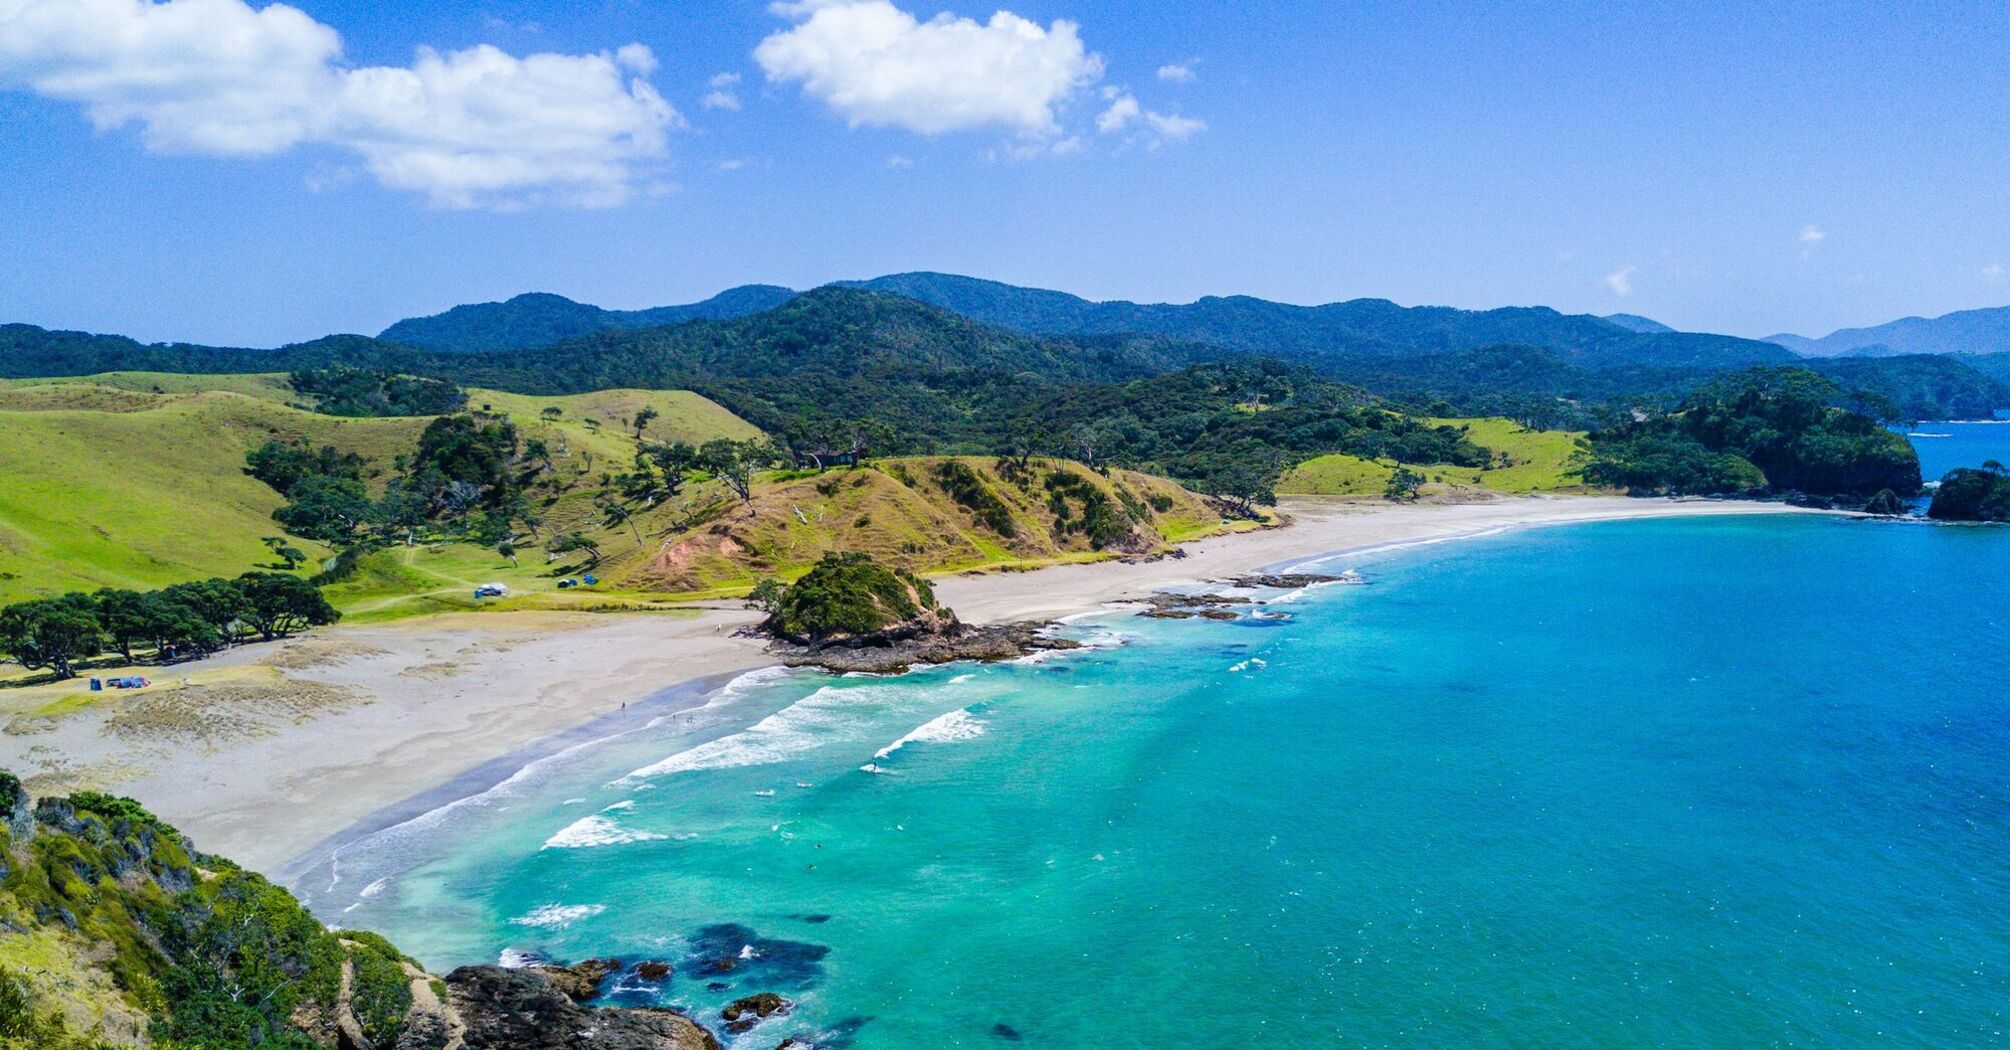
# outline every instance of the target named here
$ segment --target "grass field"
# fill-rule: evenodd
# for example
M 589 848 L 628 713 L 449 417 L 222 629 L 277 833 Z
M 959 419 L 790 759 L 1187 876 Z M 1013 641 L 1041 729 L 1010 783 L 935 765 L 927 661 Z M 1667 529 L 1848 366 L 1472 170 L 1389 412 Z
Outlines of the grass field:
M 281 532 L 270 515 L 282 502 L 269 487 L 243 473 L 245 453 L 269 440 L 300 440 L 360 453 L 382 472 L 413 447 L 428 418 L 344 419 L 288 407 L 284 375 L 185 376 L 154 373 L 119 373 L 68 380 L 9 381 L 0 385 L 0 603 L 105 586 L 146 588 L 215 575 L 232 576 L 272 560 L 259 539 Z M 754 437 L 759 431 L 714 403 L 688 392 L 609 391 L 566 398 L 534 398 L 476 389 L 470 399 L 509 415 L 527 436 L 544 437 L 576 476 L 592 461 L 623 470 L 635 449 L 633 433 L 620 423 L 647 404 L 661 414 L 648 430 L 650 438 L 698 441 L 721 436 Z M 561 525 L 574 525 L 591 515 L 590 499 L 580 494 L 581 509 L 562 506 L 546 511 Z M 560 422 L 548 425 L 538 414 L 547 403 L 561 407 Z M 318 558 L 329 552 L 313 543 L 290 541 Z
M 153 396 L 156 403 L 147 408 L 20 410 L 0 399 L 0 603 L 99 586 L 148 588 L 193 578 L 237 574 L 272 559 L 259 538 L 281 532 L 269 515 L 282 501 L 270 488 L 243 473 L 245 453 L 272 438 L 330 444 L 382 461 L 413 442 L 424 420 L 345 420 L 321 416 L 235 393 Z M 108 387 L 79 388 L 78 403 L 93 404 Z M 315 544 L 295 543 L 317 555 Z
M 829 550 L 861 551 L 925 574 L 1021 567 L 1147 551 L 1228 528 L 1205 501 L 1167 480 L 1120 470 L 1105 476 L 1057 461 L 1037 461 L 1033 474 L 1015 483 L 988 456 L 961 459 L 1009 515 L 1011 536 L 1002 534 L 950 496 L 936 476 L 941 457 L 886 460 L 866 469 L 769 473 L 758 480 L 751 515 L 716 481 L 698 481 L 652 507 L 632 506 L 634 524 L 608 525 L 598 505 L 604 473 L 628 470 L 637 446 L 631 420 L 645 406 L 659 413 L 642 432 L 646 439 L 698 443 L 717 437 L 753 438 L 760 432 L 712 401 L 683 391 L 611 390 L 565 397 L 539 397 L 471 389 L 470 406 L 503 414 L 550 448 L 552 463 L 531 493 L 540 519 L 538 535 L 521 540 L 515 564 L 494 549 L 462 543 L 402 545 L 368 554 L 356 575 L 326 590 L 349 621 L 368 621 L 478 608 L 595 610 L 667 607 L 668 596 L 739 594 L 765 574 L 792 580 Z M 196 376 L 124 373 L 78 379 L 0 382 L 0 603 L 110 585 L 143 589 L 210 575 L 232 576 L 272 560 L 259 539 L 281 532 L 271 517 L 281 497 L 243 472 L 245 453 L 269 440 L 302 441 L 360 453 L 383 478 L 396 457 L 410 451 L 429 418 L 341 419 L 294 408 L 282 375 Z M 1042 480 L 1052 469 L 1068 469 L 1138 516 L 1131 539 L 1107 551 L 1091 551 L 1087 537 L 1058 528 Z M 594 538 L 603 557 L 590 567 L 582 554 L 549 559 L 540 544 L 572 531 Z M 490 581 L 511 587 L 509 599 L 477 601 L 472 590 Z M 590 589 L 557 586 L 590 570 L 604 582 Z M 290 539 L 318 562 L 333 552 Z
M 1485 469 L 1412 465 L 1412 469 L 1423 473 L 1439 491 L 1473 488 L 1512 494 L 1586 491 L 1579 474 L 1583 462 L 1583 432 L 1530 430 L 1502 417 L 1473 419 L 1432 419 L 1431 424 L 1465 427 L 1474 443 L 1507 457 L 1508 465 Z M 1390 460 L 1374 461 L 1346 455 L 1328 455 L 1306 461 L 1286 473 L 1275 487 L 1280 494 L 1305 495 L 1381 495 L 1397 464 Z

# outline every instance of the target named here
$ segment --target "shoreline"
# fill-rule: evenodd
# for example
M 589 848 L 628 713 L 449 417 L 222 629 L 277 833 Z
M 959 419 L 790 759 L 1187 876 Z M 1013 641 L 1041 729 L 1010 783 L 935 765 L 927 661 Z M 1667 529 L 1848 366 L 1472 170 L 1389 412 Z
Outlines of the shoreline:
M 186 683 L 157 695 L 192 703 L 193 738 L 131 739 L 129 698 L 108 698 L 48 729 L 17 733 L 20 711 L 0 738 L 0 767 L 44 767 L 39 777 L 132 795 L 210 850 L 290 885 L 350 843 L 487 791 L 548 758 L 701 705 L 744 672 L 780 665 L 760 641 L 734 633 L 759 617 L 746 609 L 716 604 L 683 612 L 554 616 L 535 613 L 458 615 L 409 624 L 319 631 L 278 646 L 252 646 L 163 673 Z M 937 595 L 969 623 L 1061 619 L 1154 591 L 1244 573 L 1494 534 L 1523 527 L 1659 518 L 1824 513 L 1777 504 L 1572 497 L 1505 497 L 1475 503 L 1394 505 L 1379 501 L 1286 499 L 1289 526 L 1207 538 L 1182 545 L 1183 557 L 1131 563 L 1112 561 L 936 578 Z M 211 694 L 230 698 L 247 677 L 325 696 L 324 709 L 283 702 L 234 737 L 213 738 L 204 719 L 244 716 L 201 706 Z

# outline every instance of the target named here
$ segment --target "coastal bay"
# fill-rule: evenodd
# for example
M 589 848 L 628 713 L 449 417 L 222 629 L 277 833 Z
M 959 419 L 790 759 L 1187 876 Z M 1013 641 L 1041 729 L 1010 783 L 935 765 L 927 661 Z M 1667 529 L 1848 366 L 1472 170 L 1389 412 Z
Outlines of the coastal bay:
M 211 849 L 261 871 L 282 872 L 312 848 L 419 797 L 437 802 L 443 784 L 474 793 L 585 724 L 620 732 L 666 712 L 642 702 L 692 680 L 773 664 L 762 641 L 739 634 L 760 616 L 736 603 L 708 603 L 673 612 L 594 615 L 539 612 L 447 615 L 380 626 L 336 627 L 278 645 L 250 646 L 170 669 L 147 694 L 83 693 L 78 683 L 11 690 L 1 699 L 0 764 L 18 771 L 37 793 L 99 788 L 136 797 Z M 1434 541 L 1503 529 L 1583 521 L 1807 512 L 1767 502 L 1645 500 L 1610 497 L 1525 497 L 1461 503 L 1392 504 L 1378 500 L 1289 500 L 1283 507 L 1292 525 L 1188 543 L 1181 558 L 1059 566 L 1023 572 L 951 576 L 935 581 L 944 602 L 971 623 L 1066 617 L 1160 588 L 1223 577 L 1342 550 Z M 703 701 L 681 692 L 677 705 Z

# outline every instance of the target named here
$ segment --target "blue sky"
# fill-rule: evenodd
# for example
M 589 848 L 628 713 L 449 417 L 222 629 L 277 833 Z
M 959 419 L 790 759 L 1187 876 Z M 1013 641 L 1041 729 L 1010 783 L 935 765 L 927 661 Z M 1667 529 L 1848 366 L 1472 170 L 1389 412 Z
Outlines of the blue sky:
M 1547 304 L 1569 311 L 1642 313 L 1681 327 L 1749 335 L 1804 332 L 2010 302 L 2010 38 L 2006 5 L 1168 4 L 1065 0 L 994 3 L 835 0 L 775 9 L 761 3 L 299 0 L 290 12 L 239 0 L 0 0 L 0 319 L 166 338 L 264 346 L 538 289 L 618 308 L 690 301 L 748 281 L 800 286 L 920 268 L 953 271 L 1107 298 L 1174 301 L 1235 292 L 1306 303 L 1375 295 L 1407 304 Z

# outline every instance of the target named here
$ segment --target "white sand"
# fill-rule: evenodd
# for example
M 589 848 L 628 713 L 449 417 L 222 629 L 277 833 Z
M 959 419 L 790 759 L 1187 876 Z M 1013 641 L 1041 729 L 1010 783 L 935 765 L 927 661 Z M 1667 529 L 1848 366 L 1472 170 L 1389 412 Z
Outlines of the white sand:
M 201 847 L 269 872 L 380 810 L 683 681 L 770 664 L 759 642 L 733 634 L 758 618 L 744 609 L 717 605 L 681 614 L 569 615 L 530 613 L 451 616 L 373 627 L 336 627 L 281 645 L 246 646 L 205 662 L 143 671 L 162 683 L 148 696 L 89 694 L 90 702 L 51 714 L 46 707 L 82 692 L 76 684 L 7 691 L 0 695 L 0 766 L 20 773 L 39 792 L 101 787 L 134 797 L 189 833 Z M 1203 540 L 1185 547 L 1189 557 L 1134 564 L 1110 562 L 938 580 L 939 595 L 968 622 L 1058 617 L 1179 583 L 1231 575 L 1322 553 L 1550 523 L 1651 517 L 1793 512 L 1777 505 L 1557 497 L 1504 499 L 1472 504 L 1395 506 L 1379 501 L 1294 501 L 1284 508 L 1296 521 L 1291 527 Z

